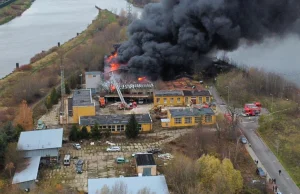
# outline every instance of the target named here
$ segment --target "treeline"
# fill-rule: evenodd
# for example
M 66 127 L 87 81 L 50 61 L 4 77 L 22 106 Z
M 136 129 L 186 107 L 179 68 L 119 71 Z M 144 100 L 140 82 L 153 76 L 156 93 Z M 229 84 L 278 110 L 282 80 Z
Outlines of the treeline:
M 5 6 L 6 7 L 0 7 L 0 25 L 5 23 L 11 20 L 17 16 L 20 16 L 26 9 L 30 7 L 32 0 L 18 0 L 10 4 Z M 1 0 L 0 3 L 1 5 Z
M 146 4 L 151 3 L 156 3 L 161 1 L 159 0 L 126 0 L 129 1 L 131 3 L 135 6 L 140 7 L 144 7 Z

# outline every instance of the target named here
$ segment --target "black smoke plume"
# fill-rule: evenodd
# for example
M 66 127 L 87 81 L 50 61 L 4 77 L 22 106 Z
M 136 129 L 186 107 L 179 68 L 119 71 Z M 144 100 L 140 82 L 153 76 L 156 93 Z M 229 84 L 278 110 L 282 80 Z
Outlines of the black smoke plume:
M 122 63 L 128 63 L 129 72 L 142 76 L 146 75 L 153 79 L 161 78 L 170 79 L 182 72 L 192 73 L 195 64 L 206 65 L 210 54 L 217 50 L 231 51 L 235 49 L 242 43 L 258 43 L 264 40 L 264 38 L 275 36 L 280 37 L 289 33 L 294 29 L 298 29 L 295 24 L 299 24 L 300 6 L 300 0 L 162 0 L 161 3 L 155 3 L 146 5 L 141 18 L 133 22 L 128 28 L 128 32 L 130 36 L 129 40 L 121 45 L 118 50 L 118 60 Z

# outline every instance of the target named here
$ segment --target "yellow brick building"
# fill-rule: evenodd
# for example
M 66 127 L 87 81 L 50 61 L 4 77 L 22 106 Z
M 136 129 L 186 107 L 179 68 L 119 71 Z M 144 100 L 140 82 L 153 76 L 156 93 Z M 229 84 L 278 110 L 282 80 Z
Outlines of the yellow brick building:
M 100 130 L 103 129 L 103 130 L 108 129 L 113 133 L 119 133 L 125 131 L 126 127 L 131 115 L 129 114 L 124 114 L 122 115 L 107 115 L 87 116 L 81 116 L 80 119 L 79 123 L 80 127 L 86 126 L 89 132 L 91 131 L 91 127 L 98 123 Z M 139 130 L 143 132 L 148 132 L 152 130 L 152 119 L 150 115 L 151 114 L 135 114 L 136 119 L 139 125 Z
M 200 108 L 202 109 L 194 108 L 176 108 L 174 109 L 169 109 L 167 113 L 167 119 L 162 119 L 162 127 L 186 127 L 198 125 L 200 122 L 204 125 L 211 125 L 216 123 L 216 116 L 211 108 Z
M 158 90 L 154 92 L 153 100 L 154 104 L 155 107 L 160 106 L 186 106 L 192 104 L 202 104 L 206 103 L 208 104 L 212 101 L 212 97 L 211 93 L 207 90 Z
M 79 118 L 82 116 L 92 116 L 96 115 L 95 103 L 93 101 L 91 91 L 90 89 L 82 89 L 80 90 L 75 90 L 73 94 L 73 96 L 71 100 L 69 100 L 69 103 L 71 102 L 72 103 L 71 105 L 69 104 L 69 107 L 72 107 L 71 112 L 73 119 L 73 123 L 79 123 Z

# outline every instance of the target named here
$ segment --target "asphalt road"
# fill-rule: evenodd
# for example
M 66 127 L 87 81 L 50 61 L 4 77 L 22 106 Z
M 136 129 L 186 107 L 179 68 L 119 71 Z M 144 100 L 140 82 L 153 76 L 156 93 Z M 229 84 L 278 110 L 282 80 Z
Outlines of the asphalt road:
M 264 167 L 269 175 L 273 178 L 275 178 L 279 189 L 282 194 L 300 194 L 300 190 L 296 185 L 273 153 L 266 145 L 260 137 L 256 134 L 256 130 L 258 127 L 258 117 L 251 117 L 250 119 L 247 117 L 243 117 L 240 123 L 241 129 L 244 134 L 247 138 L 250 143 L 253 150 L 256 155 L 261 162 Z M 222 112 L 227 110 L 225 103 L 218 94 L 214 87 L 210 89 L 210 90 L 220 108 Z M 280 176 L 278 170 L 283 171 Z

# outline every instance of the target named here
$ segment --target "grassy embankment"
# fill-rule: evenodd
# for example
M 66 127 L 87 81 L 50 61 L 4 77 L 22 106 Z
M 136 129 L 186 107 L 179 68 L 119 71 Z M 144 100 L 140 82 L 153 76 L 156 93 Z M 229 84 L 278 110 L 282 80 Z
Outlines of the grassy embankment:
M 218 76 L 218 80 L 216 86 L 225 99 L 227 99 L 228 92 L 226 86 L 229 86 L 229 98 L 232 105 L 242 108 L 243 103 L 252 102 L 257 100 L 262 103 L 263 107 L 267 108 L 272 114 L 265 116 L 261 116 L 259 122 L 260 126 L 258 132 L 264 141 L 277 157 L 298 186 L 300 186 L 300 169 L 299 165 L 300 157 L 300 133 L 299 129 L 300 125 L 300 113 L 299 108 L 300 96 L 298 95 L 299 91 L 295 85 L 286 81 L 279 76 L 273 73 L 266 73 L 256 69 L 251 69 L 243 72 L 241 71 L 233 71 L 229 73 Z
M 34 117 L 37 118 L 41 114 L 46 111 L 45 108 L 43 99 L 48 95 L 53 87 L 59 86 L 60 80 L 60 56 L 63 55 L 63 59 L 65 66 L 65 76 L 67 81 L 72 82 L 76 82 L 80 81 L 79 74 L 85 70 L 101 70 L 103 67 L 103 57 L 113 49 L 112 45 L 126 38 L 125 27 L 122 20 L 125 19 L 117 16 L 106 10 L 101 10 L 98 16 L 86 30 L 59 47 L 52 47 L 49 51 L 40 53 L 31 59 L 31 63 L 29 65 L 21 66 L 20 70 L 16 71 L 0 80 L 0 124 L 9 120 L 13 120 L 15 115 L 6 114 L 5 110 L 13 108 L 17 108 L 19 103 L 23 99 L 27 100 L 31 106 L 33 106 Z
M 8 22 L 15 18 L 15 17 L 19 16 L 26 10 L 31 6 L 32 2 L 32 0 L 18 0 L 2 8 L 0 8 L 0 25 Z

